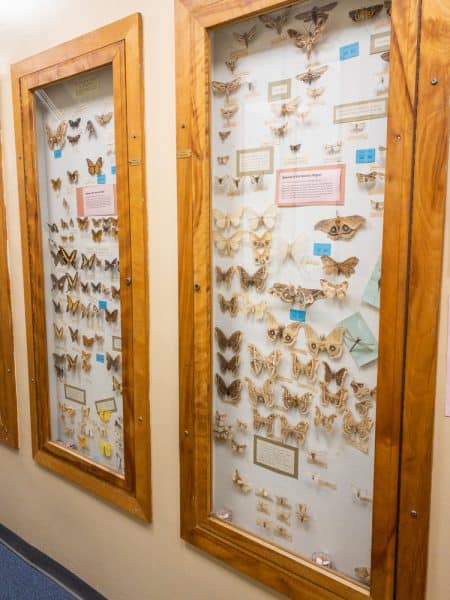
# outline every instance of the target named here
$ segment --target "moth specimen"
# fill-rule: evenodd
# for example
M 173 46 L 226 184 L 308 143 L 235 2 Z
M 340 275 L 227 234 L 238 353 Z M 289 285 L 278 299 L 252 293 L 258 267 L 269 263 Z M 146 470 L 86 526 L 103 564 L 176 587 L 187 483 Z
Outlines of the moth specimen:
M 331 392 L 325 382 L 321 381 L 319 383 L 321 390 L 321 404 L 326 407 L 330 405 L 334 405 L 338 413 L 341 413 L 345 409 L 348 396 L 348 392 L 343 387 L 339 388 L 337 392 Z
M 300 102 L 300 97 L 296 97 L 286 102 L 278 103 L 273 105 L 274 110 L 279 117 L 286 117 L 295 114 L 295 113 Z
M 347 291 L 348 287 L 348 281 L 344 281 L 338 284 L 331 283 L 324 279 L 320 279 L 320 284 L 325 297 L 331 299 L 336 298 L 339 300 L 343 300 L 346 296 Z
M 332 258 L 328 256 L 321 256 L 322 265 L 324 272 L 328 275 L 332 275 L 336 276 L 341 275 L 348 277 L 355 273 L 355 267 L 359 264 L 359 259 L 356 257 L 351 257 L 341 262 L 337 262 Z
M 255 25 L 249 30 L 241 33 L 237 32 L 233 32 L 233 36 L 235 40 L 242 44 L 247 48 L 248 48 L 250 42 L 254 40 L 256 36 L 257 30 L 257 26 Z
M 333 240 L 351 240 L 361 226 L 365 223 L 366 219 L 359 215 L 350 215 L 352 216 L 343 217 L 337 216 L 334 218 L 322 220 L 315 224 L 314 229 L 326 233 L 329 238 Z
M 250 361 L 250 366 L 253 372 L 258 375 L 267 369 L 271 377 L 275 377 L 277 373 L 280 361 L 281 361 L 282 355 L 281 351 L 277 349 L 273 351 L 266 357 L 261 354 L 254 344 L 249 343 L 248 346 Z
M 231 93 L 236 92 L 240 88 L 241 84 L 241 77 L 237 77 L 228 82 L 212 81 L 211 86 L 214 92 L 219 95 L 225 95 L 227 102 Z
M 280 261 L 282 263 L 292 260 L 299 268 L 317 264 L 317 259 L 308 255 L 309 240 L 305 234 L 300 234 L 296 239 L 290 242 L 283 238 L 279 238 L 278 245 L 276 249 L 277 257 Z
M 220 413 L 216 410 L 213 429 L 214 437 L 217 441 L 227 441 L 231 439 L 232 435 L 232 431 L 233 427 L 227 424 L 227 415 L 224 413 Z
M 350 386 L 351 385 L 354 394 L 357 399 L 361 399 L 366 397 L 370 397 L 374 398 L 376 395 L 377 387 L 371 388 L 366 384 L 362 382 L 358 382 L 352 379 Z
M 313 99 L 313 101 L 317 100 L 323 93 L 325 91 L 325 87 L 321 86 L 323 87 L 310 88 L 306 89 L 309 96 Z
M 118 309 L 112 310 L 114 311 L 109 311 L 108 309 L 104 309 L 106 323 L 116 323 L 118 319 L 118 315 L 119 313 Z
M 95 163 L 91 160 L 88 157 L 86 160 L 87 164 L 88 172 L 91 176 L 98 175 L 100 175 L 102 172 L 103 161 L 102 157 L 98 157 L 98 158 Z
M 257 503 L 256 510 L 259 512 L 266 514 L 270 514 L 269 507 L 269 506 L 266 502 L 262 501 L 258 501 Z
M 278 35 L 281 35 L 283 28 L 287 23 L 289 17 L 290 9 L 289 7 L 277 14 L 273 13 L 268 14 L 259 16 L 260 21 L 264 24 L 266 28 L 276 31 Z
M 271 126 L 271 129 L 273 133 L 276 137 L 284 137 L 287 132 L 288 128 L 288 123 L 286 122 L 281 125 Z
M 248 295 L 244 295 L 242 299 L 241 306 L 241 312 L 247 317 L 251 316 L 258 320 L 264 319 L 266 313 L 267 307 L 267 302 L 263 301 L 255 303 L 252 303 L 249 298 Z
M 226 107 L 222 107 L 220 108 L 222 117 L 223 117 L 225 122 L 224 125 L 226 127 L 230 127 L 231 125 L 231 120 L 236 113 L 238 111 L 239 107 L 235 105 L 236 106 Z
M 232 452 L 236 454 L 243 454 L 248 446 L 245 444 L 240 444 L 238 443 L 232 438 L 230 443 Z
M 69 124 L 71 128 L 78 128 L 80 124 L 81 120 L 81 117 L 76 118 L 78 119 L 72 120 L 69 119 Z
M 215 267 L 216 279 L 216 284 L 219 285 L 224 282 L 227 287 L 230 287 L 235 272 L 235 268 L 236 267 L 232 266 L 225 270 L 223 270 L 217 266 Z
M 357 171 L 356 176 L 358 183 L 372 183 L 376 182 L 377 179 L 384 179 L 384 173 L 376 171 L 372 171 L 368 173 L 362 173 L 358 172 Z
M 292 374 L 295 379 L 299 379 L 300 375 L 306 377 L 309 381 L 313 382 L 316 380 L 317 372 L 319 366 L 319 362 L 316 358 L 312 358 L 307 362 L 303 363 L 295 352 L 291 352 L 292 364 Z
M 74 170 L 76 171 L 67 171 L 67 174 L 69 182 L 73 184 L 77 184 L 79 179 L 79 174 L 78 170 Z
M 276 514 L 278 520 L 290 526 L 290 520 L 291 514 L 289 511 L 279 510 L 278 510 Z
M 273 389 L 273 385 L 271 379 L 266 379 L 262 386 L 263 387 L 257 387 L 253 381 L 247 377 L 245 379 L 248 388 L 249 400 L 252 406 L 256 407 L 258 403 L 264 404 L 268 408 L 273 408 L 275 404 Z
M 235 375 L 239 372 L 240 362 L 240 355 L 238 354 L 233 355 L 229 360 L 224 357 L 220 352 L 217 352 L 217 358 L 219 362 L 220 370 L 222 374 L 225 374 L 229 371 Z
M 231 72 L 233 74 L 237 66 L 238 56 L 230 56 L 229 58 L 225 60 L 225 64 L 227 67 Z
M 373 427 L 374 423 L 372 419 L 368 417 L 365 417 L 359 421 L 354 420 L 352 414 L 350 410 L 345 410 L 343 414 L 342 424 L 344 437 L 347 437 L 351 439 L 355 438 L 359 441 L 364 441 L 368 440 L 370 432 Z
M 374 18 L 383 8 L 383 4 L 379 4 L 352 10 L 348 13 L 351 20 L 357 23 Z
M 243 493 L 248 493 L 252 489 L 250 485 L 242 478 L 238 470 L 236 469 L 235 469 L 232 476 L 232 481 L 235 486 Z
M 253 287 L 257 292 L 262 292 L 264 291 L 268 274 L 267 270 L 265 266 L 260 267 L 253 275 L 250 275 L 242 266 L 238 265 L 236 269 L 239 275 L 239 278 L 242 289 L 246 291 Z
M 291 393 L 287 387 L 283 385 L 282 388 L 282 399 L 283 405 L 281 406 L 284 410 L 288 410 L 292 408 L 296 408 L 302 414 L 306 414 L 309 412 L 313 396 L 313 394 L 308 392 L 301 395 Z
M 230 404 L 235 405 L 239 402 L 241 398 L 242 382 L 240 379 L 233 380 L 228 386 L 221 376 L 217 372 L 215 378 L 217 392 L 221 400 L 226 403 Z
M 309 508 L 307 504 L 300 503 L 296 505 L 296 512 L 295 514 L 297 519 L 302 523 L 307 521 L 310 519 Z
M 342 143 L 343 142 L 339 141 L 334 144 L 325 144 L 324 147 L 325 152 L 330 155 L 337 154 L 341 152 L 342 147 Z
M 295 16 L 296 19 L 301 20 L 305 22 L 311 22 L 315 24 L 318 24 L 322 22 L 327 21 L 329 16 L 328 13 L 336 7 L 338 3 L 337 2 L 333 2 L 326 5 L 320 7 L 314 6 L 310 9 L 304 12 L 300 13 Z
M 300 150 L 301 146 L 301 143 L 296 143 L 298 144 L 291 144 L 290 147 L 291 152 L 296 153 Z
M 253 408 L 253 428 L 258 432 L 261 428 L 265 428 L 267 437 L 272 437 L 273 435 L 274 424 L 276 415 L 272 413 L 266 417 L 263 417 L 256 408 Z
M 294 425 L 289 424 L 288 419 L 284 416 L 279 416 L 280 424 L 280 437 L 285 444 L 291 436 L 298 445 L 303 445 L 306 439 L 306 435 L 309 427 L 309 424 L 305 421 L 300 421 Z
M 304 309 L 305 308 L 311 305 L 316 301 L 324 298 L 325 297 L 322 290 L 316 289 L 304 288 L 301 286 L 296 286 L 288 284 L 276 283 L 269 289 L 269 293 L 277 297 L 285 303 L 295 304 Z
M 327 415 L 323 414 L 318 406 L 316 406 L 315 410 L 314 425 L 317 427 L 323 427 L 328 433 L 333 432 L 334 422 L 338 415 L 334 414 Z
M 215 245 L 219 252 L 223 256 L 232 257 L 239 250 L 244 233 L 243 231 L 239 231 L 228 237 L 223 236 L 220 232 L 214 232 L 214 241 Z
M 269 205 L 262 213 L 258 213 L 252 208 L 248 207 L 246 210 L 247 223 L 249 228 L 254 231 L 261 227 L 271 230 L 275 226 L 277 215 L 277 207 L 274 205 Z
M 268 325 L 266 330 L 266 334 L 269 340 L 273 342 L 282 341 L 285 345 L 290 346 L 294 345 L 297 339 L 301 326 L 301 322 L 291 322 L 286 325 L 281 325 L 271 313 L 267 313 L 266 318 Z
M 116 355 L 116 357 L 114 357 L 106 351 L 107 367 L 108 371 L 112 370 L 115 372 L 119 371 L 120 365 L 120 358 L 121 360 L 120 354 Z
M 348 369 L 345 367 L 343 367 L 338 370 L 334 371 L 326 361 L 323 362 L 324 372 L 324 379 L 326 383 L 330 383 L 334 380 L 339 388 L 343 385 L 348 374 Z
M 59 177 L 55 179 L 51 179 L 51 181 L 52 187 L 54 191 L 59 191 L 61 188 L 61 180 Z
M 50 149 L 53 150 L 57 147 L 62 148 L 65 142 L 67 127 L 67 122 L 63 121 L 59 123 L 55 131 L 51 130 L 47 123 L 44 127 L 46 133 L 47 139 L 47 143 Z
M 219 305 L 222 313 L 228 313 L 233 317 L 237 315 L 239 308 L 238 297 L 235 293 L 228 301 L 222 294 L 218 294 L 218 299 Z
M 328 69 L 328 65 L 324 65 L 319 67 L 314 68 L 310 67 L 304 72 L 297 75 L 296 78 L 301 81 L 310 85 L 315 81 L 319 79 Z
M 226 155 L 222 156 L 217 156 L 217 161 L 219 165 L 225 165 L 228 163 L 229 159 L 229 155 Z
M 96 137 L 96 130 L 94 125 L 92 121 L 90 120 L 88 120 L 86 124 L 86 132 L 88 133 L 88 137 L 91 138 L 92 136 Z
M 321 352 L 326 352 L 330 358 L 337 359 L 342 356 L 344 346 L 343 341 L 346 330 L 345 327 L 336 327 L 327 335 L 322 334 L 318 335 L 310 325 L 306 324 L 303 326 L 306 333 L 308 350 L 313 356 L 317 356 Z
M 77 136 L 72 136 L 68 135 L 67 138 L 70 144 L 73 145 L 77 144 L 80 138 L 80 134 L 75 135 Z
M 239 206 L 229 213 L 225 213 L 217 209 L 213 209 L 213 215 L 214 223 L 217 229 L 222 230 L 226 230 L 230 228 L 239 228 L 241 224 L 241 220 L 243 211 L 243 206 Z
M 242 339 L 242 331 L 237 331 L 233 332 L 228 338 L 219 327 L 215 327 L 215 334 L 220 350 L 225 351 L 229 348 L 235 353 L 240 351 Z
M 295 29 L 288 29 L 287 32 L 289 36 L 293 41 L 296 47 L 305 50 L 308 59 L 310 58 L 313 48 L 321 40 L 326 23 L 326 19 L 316 24 L 311 23 L 303 28 L 303 31 L 299 31 Z
M 263 498 L 268 501 L 273 501 L 273 500 L 270 494 L 266 489 L 262 488 L 257 488 L 255 491 L 255 496 Z
M 253 232 L 249 233 L 252 251 L 260 251 L 271 248 L 272 240 L 272 234 L 270 231 L 266 231 L 263 235 L 259 236 Z
M 111 120 L 114 113 L 110 112 L 105 114 L 95 115 L 96 120 L 99 125 L 104 126 L 108 124 Z
M 231 133 L 231 131 L 219 131 L 219 136 L 222 142 L 224 142 L 228 137 Z

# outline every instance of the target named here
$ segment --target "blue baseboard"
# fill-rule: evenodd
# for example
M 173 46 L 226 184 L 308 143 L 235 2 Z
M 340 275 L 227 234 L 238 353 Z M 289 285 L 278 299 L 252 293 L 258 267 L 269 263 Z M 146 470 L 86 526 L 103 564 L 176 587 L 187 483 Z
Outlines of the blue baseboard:
M 40 570 L 59 583 L 69 591 L 83 600 L 107 600 L 106 598 L 73 573 L 51 558 L 39 550 L 28 543 L 12 531 L 0 524 L 0 540 L 28 562 Z

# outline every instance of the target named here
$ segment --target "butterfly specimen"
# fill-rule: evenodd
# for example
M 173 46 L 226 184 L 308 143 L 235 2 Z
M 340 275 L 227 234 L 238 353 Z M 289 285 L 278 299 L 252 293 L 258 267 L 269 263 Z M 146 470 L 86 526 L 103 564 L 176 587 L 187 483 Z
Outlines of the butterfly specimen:
M 273 109 L 275 110 L 279 117 L 286 117 L 294 114 L 300 102 L 300 97 L 298 96 L 288 101 L 273 105 Z
M 102 222 L 102 218 L 91 218 L 91 221 L 94 228 L 99 228 L 101 226 Z
M 298 356 L 295 352 L 291 352 L 292 362 L 292 374 L 295 379 L 299 379 L 300 376 L 304 376 L 312 382 L 314 382 L 316 378 L 319 365 L 319 361 L 315 358 L 311 358 L 308 362 L 302 363 Z
M 231 125 L 231 120 L 232 118 L 238 110 L 239 108 L 236 104 L 235 106 L 227 107 L 222 107 L 220 108 L 222 117 L 223 117 L 225 121 L 224 126 L 226 127 L 230 127 Z
M 261 174 L 251 175 L 250 176 L 251 184 L 255 186 L 255 189 L 262 189 L 263 187 L 263 183 L 264 175 L 262 172 Z
M 73 145 L 77 144 L 80 138 L 80 134 L 75 135 L 77 136 L 72 136 L 68 135 L 67 138 L 70 144 Z
M 112 383 L 113 391 L 121 394 L 122 392 L 122 383 L 113 375 L 112 379 Z
M 67 295 L 67 297 L 66 312 L 70 312 L 73 316 L 74 315 L 78 312 L 80 303 L 80 300 L 75 300 L 70 297 L 72 296 Z
M 76 170 L 72 172 L 71 171 L 67 171 L 67 173 L 68 179 L 70 183 L 77 184 L 79 179 L 79 174 L 78 170 Z
M 104 338 L 104 337 L 97 334 L 94 335 L 96 343 L 101 344 L 103 344 Z
M 364 417 L 368 416 L 369 410 L 374 406 L 372 399 L 368 397 L 365 399 L 361 400 L 357 402 L 355 402 L 355 408 L 359 414 L 363 417 Z
M 383 4 L 379 4 L 352 10 L 348 13 L 351 20 L 357 23 L 374 18 L 383 8 Z
M 96 242 L 100 242 L 102 241 L 103 229 L 101 229 L 97 230 L 91 229 L 91 236 L 93 241 Z
M 55 361 L 56 364 L 60 364 L 65 363 L 65 354 L 60 354 L 53 353 L 53 357 Z
M 96 120 L 99 125 L 104 126 L 108 124 L 111 120 L 114 113 L 110 112 L 105 114 L 95 115 Z
M 215 176 L 214 180 L 215 182 L 216 187 L 219 188 L 223 189 L 227 181 L 228 181 L 229 175 L 225 175 L 221 176 Z
M 336 414 L 327 415 L 323 414 L 318 406 L 316 406 L 315 410 L 314 425 L 317 427 L 323 427 L 329 434 L 333 430 L 334 424 L 335 419 L 338 418 Z
M 250 359 L 250 365 L 253 372 L 258 375 L 266 369 L 269 373 L 272 378 L 277 374 L 279 364 L 283 355 L 280 350 L 274 350 L 266 357 L 261 354 L 254 344 L 249 343 L 248 347 Z
M 336 393 L 330 391 L 326 383 L 320 380 L 319 384 L 321 389 L 321 404 L 324 406 L 334 405 L 338 413 L 340 413 L 345 409 L 346 403 L 348 396 L 348 392 L 344 388 L 340 387 Z
M 93 176 L 96 175 L 100 175 L 102 172 L 103 161 L 102 157 L 98 157 L 97 161 L 95 163 L 91 160 L 88 157 L 86 160 L 89 174 Z
M 244 480 L 237 469 L 235 469 L 232 476 L 232 481 L 235 486 L 243 493 L 248 493 L 252 489 L 250 485 Z
M 368 173 L 362 173 L 356 172 L 356 176 L 358 183 L 371 183 L 376 182 L 377 178 L 383 179 L 384 178 L 384 174 L 376 171 L 372 171 Z
M 276 222 L 277 212 L 277 207 L 274 205 L 269 205 L 263 212 L 258 214 L 255 210 L 251 208 L 247 208 L 245 213 L 247 218 L 248 227 L 254 231 L 261 227 L 265 227 L 266 229 L 270 230 L 274 228 Z
M 237 32 L 233 32 L 233 36 L 236 40 L 237 41 L 242 44 L 247 48 L 248 48 L 250 42 L 254 40 L 256 36 L 257 28 L 256 24 L 249 30 L 241 33 Z
M 106 322 L 112 323 L 116 323 L 118 318 L 118 309 L 116 309 L 110 312 L 108 309 L 105 309 L 105 316 Z
M 349 277 L 355 273 L 355 267 L 359 264 L 359 259 L 356 257 L 351 257 L 341 262 L 337 262 L 332 258 L 328 256 L 321 256 L 322 265 L 324 272 L 328 275 L 335 275 L 333 276 L 342 275 Z
M 75 238 L 73 234 L 68 235 L 70 236 L 62 236 L 61 234 L 61 239 L 62 243 L 73 242 Z
M 362 382 L 358 382 L 352 379 L 351 386 L 354 394 L 357 399 L 361 399 L 367 397 L 375 397 L 377 388 L 371 388 L 366 384 Z
M 235 69 L 236 69 L 237 63 L 239 57 L 237 56 L 230 56 L 229 58 L 225 60 L 225 64 L 227 67 L 231 72 L 232 73 L 234 73 Z
M 61 302 L 56 302 L 53 298 L 52 301 L 55 312 L 56 313 L 62 313 L 62 311 Z
M 331 283 L 324 279 L 320 279 L 320 284 L 325 297 L 330 299 L 335 298 L 339 300 L 343 300 L 346 296 L 347 291 L 348 287 L 348 281 L 344 281 L 338 284 Z
M 231 448 L 233 453 L 238 454 L 243 454 L 245 451 L 247 447 L 247 445 L 245 444 L 241 444 L 237 443 L 234 439 L 231 439 Z
M 306 414 L 309 412 L 313 396 L 314 395 L 308 392 L 301 395 L 292 394 L 288 388 L 285 385 L 281 386 L 283 391 L 282 396 L 283 406 L 280 407 L 286 410 L 293 408 L 297 408 L 301 414 Z
M 266 313 L 267 307 L 267 302 L 263 301 L 253 304 L 249 299 L 248 295 L 244 295 L 242 299 L 241 308 L 241 312 L 247 317 L 253 316 L 255 319 L 259 320 L 263 319 Z
M 363 442 L 368 440 L 370 432 L 373 427 L 374 423 L 372 419 L 368 417 L 364 417 L 358 422 L 354 420 L 352 414 L 350 410 L 345 410 L 343 414 L 342 424 L 344 437 L 352 438 L 357 438 L 358 440 Z
M 50 149 L 52 150 L 56 147 L 62 148 L 64 144 L 67 128 L 67 123 L 63 120 L 57 127 L 56 131 L 52 131 L 48 125 L 44 126 L 47 137 L 47 142 Z
M 50 233 L 59 233 L 59 229 L 57 224 L 55 223 L 47 223 Z
M 222 313 L 228 313 L 233 317 L 237 315 L 239 308 L 238 297 L 235 293 L 228 301 L 221 293 L 218 296 L 219 305 Z
M 290 242 L 283 238 L 279 238 L 278 244 L 276 252 L 281 263 L 285 263 L 291 259 L 299 268 L 317 264 L 317 259 L 307 255 L 307 250 L 309 246 L 309 240 L 305 234 L 300 234 L 296 239 Z
M 75 371 L 77 367 L 77 365 L 78 355 L 74 355 L 73 358 L 71 355 L 67 354 L 66 353 L 67 367 L 69 371 L 73 370 Z
M 287 23 L 290 11 L 289 7 L 278 14 L 272 13 L 268 14 L 259 16 L 260 21 L 264 24 L 266 28 L 276 31 L 278 35 L 281 35 L 283 28 Z
M 288 127 L 288 123 L 286 122 L 281 125 L 273 126 L 271 126 L 271 129 L 274 135 L 278 137 L 285 137 L 283 136 L 287 133 Z
M 225 351 L 229 348 L 235 353 L 240 351 L 242 339 L 242 331 L 237 331 L 233 332 L 228 338 L 219 327 L 215 327 L 215 334 L 220 350 Z
M 91 370 L 92 366 L 89 361 L 90 361 L 92 355 L 83 351 L 81 352 L 82 356 L 82 367 L 83 371 L 88 372 L 92 371 Z
M 79 342 L 79 330 L 77 329 L 72 329 L 69 325 L 69 329 L 71 337 L 72 342 L 80 343 Z
M 238 231 L 229 237 L 224 237 L 220 232 L 214 232 L 214 241 L 215 245 L 219 252 L 223 256 L 233 256 L 239 250 L 244 233 L 243 231 Z
M 66 230 L 69 229 L 69 223 L 62 219 L 60 219 L 60 223 L 61 227 L 62 230 Z
M 233 380 L 228 387 L 225 382 L 221 376 L 216 373 L 215 378 L 216 385 L 218 394 L 220 398 L 223 402 L 235 405 L 240 401 L 241 397 L 242 383 L 240 379 Z
M 334 218 L 322 220 L 315 224 L 314 229 L 319 230 L 327 234 L 328 237 L 333 240 L 347 240 L 352 239 L 355 234 L 361 226 L 365 223 L 366 219 L 359 215 L 350 215 L 352 216 L 342 217 L 337 216 Z
M 111 286 L 111 291 L 112 299 L 115 300 L 119 300 L 120 298 L 120 288 L 116 288 L 115 286 Z
M 380 57 L 383 61 L 388 62 L 390 61 L 390 52 L 389 50 L 380 54 Z
M 63 326 L 59 327 L 54 323 L 53 322 L 53 326 L 55 337 L 58 339 L 62 339 L 64 336 L 64 328 Z
M 82 262 L 81 269 L 86 270 L 92 270 L 94 267 L 96 259 L 96 255 L 94 254 L 92 255 L 88 258 L 86 255 L 82 254 Z
M 101 291 L 102 283 L 100 282 L 97 283 L 91 282 L 91 289 L 93 293 L 100 293 Z
M 324 149 L 326 153 L 331 155 L 340 153 L 342 148 L 342 143 L 343 142 L 339 141 L 334 144 L 326 144 L 324 145 Z
M 346 378 L 348 373 L 348 368 L 344 367 L 336 371 L 333 371 L 328 363 L 325 361 L 323 362 L 324 372 L 324 378 L 326 383 L 330 383 L 331 381 L 335 380 L 337 385 L 340 387 L 342 386 Z
M 325 65 L 315 68 L 310 67 L 304 72 L 297 75 L 296 78 L 301 81 L 310 85 L 315 81 L 319 79 L 328 69 L 328 65 Z
M 119 268 L 119 262 L 117 258 L 115 258 L 111 261 L 107 261 L 109 260 L 105 259 L 104 264 L 104 270 L 106 271 L 110 270 L 112 271 Z
M 258 403 L 264 404 L 268 408 L 274 408 L 275 402 L 273 391 L 273 385 L 271 379 L 266 379 L 261 387 L 257 387 L 251 379 L 246 377 L 245 379 L 248 388 L 249 400 L 252 406 L 256 407 Z
M 219 136 L 222 142 L 224 142 L 228 137 L 231 133 L 231 131 L 219 131 Z
M 54 274 L 51 274 L 52 287 L 51 290 L 55 290 L 64 291 L 65 284 L 67 275 L 65 275 L 58 279 Z
M 293 437 L 295 442 L 300 445 L 303 445 L 306 439 L 306 435 L 309 428 L 309 424 L 304 421 L 300 421 L 295 425 L 290 425 L 288 419 L 284 416 L 279 416 L 280 424 L 280 436 L 283 443 L 286 443 L 290 437 Z
M 67 287 L 68 291 L 71 291 L 77 288 L 79 280 L 79 276 L 77 272 L 74 277 L 71 277 L 67 272 L 66 276 L 67 280 Z
M 310 88 L 306 89 L 309 96 L 313 99 L 313 101 L 317 100 L 323 93 L 325 91 L 325 87 L 321 86 L 323 87 Z
M 65 265 L 72 266 L 75 270 L 77 267 L 77 254 L 78 254 L 77 250 L 73 250 L 70 254 L 62 247 L 60 245 L 58 252 L 61 258 L 61 263 Z
M 120 366 L 120 354 L 116 355 L 116 357 L 114 357 L 106 351 L 107 366 L 107 370 L 110 371 L 111 369 L 116 372 L 119 370 Z
M 222 230 L 226 230 L 232 227 L 236 228 L 240 227 L 243 210 L 243 206 L 239 206 L 229 213 L 225 213 L 217 209 L 213 209 L 213 215 L 214 223 L 217 229 Z
M 308 350 L 313 356 L 317 356 L 321 352 L 326 352 L 330 358 L 337 359 L 341 357 L 343 352 L 344 344 L 343 345 L 344 334 L 346 331 L 345 327 L 336 327 L 327 335 L 318 335 L 310 325 L 305 324 L 304 327 L 306 333 Z
M 228 163 L 229 159 L 229 155 L 226 155 L 222 156 L 217 156 L 217 161 L 219 165 L 225 165 Z
M 227 102 L 229 99 L 230 94 L 237 91 L 241 85 L 241 77 L 237 77 L 228 82 L 212 81 L 211 86 L 214 92 L 219 95 L 225 95 Z
M 234 194 L 240 194 L 240 193 L 242 189 L 245 178 L 246 177 L 235 177 L 229 176 L 227 179 L 229 183 L 229 193 Z
M 87 217 L 82 217 L 84 218 L 77 217 L 78 227 L 81 231 L 86 230 L 88 230 L 87 229 L 89 225 L 89 218 Z
M 297 520 L 298 520 L 302 523 L 308 521 L 310 518 L 309 509 L 308 505 L 303 503 L 300 503 L 296 505 L 296 513 L 295 513 Z
M 266 318 L 268 325 L 266 330 L 266 334 L 269 340 L 276 343 L 279 340 L 288 346 L 292 346 L 296 341 L 302 324 L 299 322 L 292 322 L 285 325 L 280 325 L 271 313 L 267 313 Z
M 92 136 L 96 136 L 96 130 L 92 121 L 90 120 L 88 120 L 86 124 L 86 132 L 88 133 L 88 137 L 91 138 Z
M 266 514 L 270 514 L 269 507 L 269 506 L 266 502 L 260 501 L 258 501 L 257 504 L 256 510 L 259 512 Z M 255 494 L 256 496 L 256 491 Z
M 51 179 L 51 181 L 52 187 L 54 191 L 59 191 L 61 188 L 61 180 L 59 177 L 56 179 Z
M 89 347 L 89 348 L 93 346 L 95 340 L 94 337 L 92 337 L 90 338 L 84 335 L 82 337 L 84 347 Z
M 57 378 L 60 380 L 64 379 L 64 368 L 60 367 L 59 366 L 55 364 L 54 366 Z
M 74 120 L 70 120 L 69 118 L 69 124 L 71 128 L 75 128 L 74 129 L 79 127 L 81 121 L 81 117 L 78 118 Z
M 316 301 L 324 298 L 325 297 L 322 290 L 316 289 L 304 288 L 300 286 L 289 285 L 289 284 L 276 283 L 269 289 L 269 293 L 277 297 L 281 300 L 286 303 L 299 305 L 300 308 L 305 308 L 311 305 Z
M 219 285 L 223 283 L 228 287 L 230 287 L 235 272 L 235 268 L 236 267 L 232 266 L 225 270 L 223 270 L 217 266 L 215 268 L 216 280 L 216 284 Z
M 232 374 L 236 375 L 238 374 L 240 365 L 240 355 L 238 354 L 233 355 L 229 360 L 224 357 L 219 351 L 217 354 L 217 356 L 219 363 L 221 373 L 226 374 L 229 370 Z
M 307 57 L 309 58 L 315 45 L 321 40 L 326 23 L 326 19 L 316 24 L 312 23 L 303 27 L 303 31 L 299 31 L 295 29 L 288 29 L 287 32 L 289 36 L 293 41 L 296 47 L 305 50 Z
M 263 426 L 266 430 L 266 434 L 268 437 L 272 437 L 273 433 L 274 424 L 276 415 L 272 413 L 266 417 L 263 417 L 256 408 L 253 408 L 253 429 L 259 431 Z
M 252 287 L 258 292 L 264 291 L 268 274 L 267 270 L 265 265 L 261 267 L 251 276 L 242 266 L 238 265 L 236 269 L 239 275 L 240 283 L 243 290 L 247 291 Z
M 253 232 L 249 232 L 250 242 L 251 240 L 251 246 L 253 251 L 258 251 L 268 249 L 270 249 L 272 241 L 272 234 L 270 231 L 266 231 L 263 235 L 259 236 Z
M 319 6 L 314 6 L 310 9 L 304 12 L 300 13 L 295 16 L 296 19 L 301 20 L 305 22 L 311 22 L 317 25 L 318 24 L 327 21 L 328 17 L 329 17 L 328 13 L 337 6 L 338 2 L 333 2 L 326 5 L 318 7 Z

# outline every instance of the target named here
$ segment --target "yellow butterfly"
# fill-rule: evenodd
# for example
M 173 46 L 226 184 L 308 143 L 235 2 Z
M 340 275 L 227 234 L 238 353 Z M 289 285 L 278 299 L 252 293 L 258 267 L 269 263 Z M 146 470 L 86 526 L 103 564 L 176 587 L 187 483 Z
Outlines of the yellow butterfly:
M 112 447 L 110 443 L 102 440 L 99 440 L 99 447 L 101 454 L 103 454 L 106 458 L 110 458 L 111 457 L 111 453 Z
M 108 423 L 110 420 L 112 415 L 112 411 L 108 411 L 101 408 L 101 409 L 98 410 L 98 414 L 103 423 Z
M 122 384 L 114 375 L 112 379 L 113 385 L 113 391 L 117 392 L 122 393 Z
M 73 316 L 74 315 L 78 312 L 80 303 L 80 300 L 73 300 L 68 294 L 67 297 L 67 301 L 66 312 L 70 312 Z

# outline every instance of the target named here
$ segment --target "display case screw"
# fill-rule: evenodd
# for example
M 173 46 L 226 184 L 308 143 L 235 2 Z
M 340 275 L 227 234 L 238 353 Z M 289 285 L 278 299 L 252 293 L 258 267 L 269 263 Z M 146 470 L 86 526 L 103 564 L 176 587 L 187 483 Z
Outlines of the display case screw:
M 189 431 L 188 430 L 184 430 L 184 434 L 186 437 L 189 436 Z
M 143 421 L 143 417 L 141 416 L 138 417 L 138 422 L 141 424 Z
M 430 82 L 432 86 L 433 85 L 434 86 L 438 84 L 438 79 L 434 77 L 433 77 Z
M 194 290 L 198 292 L 198 290 L 199 292 L 201 287 L 199 283 L 195 283 L 194 286 Z
M 410 514 L 412 518 L 417 518 L 418 514 L 416 510 L 412 510 Z
M 125 278 L 125 284 L 129 287 L 131 285 L 132 281 L 132 277 L 130 276 L 129 276 Z

